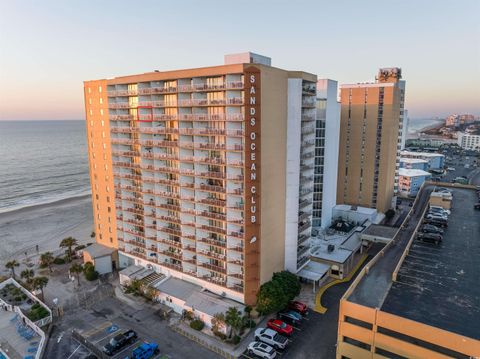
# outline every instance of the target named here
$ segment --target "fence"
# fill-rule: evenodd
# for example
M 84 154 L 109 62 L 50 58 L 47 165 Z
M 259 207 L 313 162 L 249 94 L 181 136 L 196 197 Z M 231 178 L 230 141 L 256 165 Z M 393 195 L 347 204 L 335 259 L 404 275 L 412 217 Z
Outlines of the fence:
M 182 335 L 213 352 L 214 352 L 227 359 L 237 359 L 238 357 L 229 352 L 226 351 L 216 345 L 213 344 L 181 328 L 177 325 L 175 325 L 171 327 L 171 328 L 178 333 Z
M 79 333 L 77 331 L 73 330 L 72 331 L 72 338 L 74 339 L 84 346 L 88 349 L 99 358 L 102 359 L 109 359 L 109 356 L 108 356 L 104 353 L 95 345 L 89 341 Z
M 38 303 L 48 310 L 49 314 L 47 317 L 34 323 L 26 316 L 18 306 L 15 306 L 5 302 L 4 300 L 0 298 L 0 303 L 6 310 L 17 313 L 21 320 L 39 335 L 40 339 L 37 351 L 35 355 L 35 359 L 40 359 L 43 355 L 45 348 L 45 344 L 46 336 L 44 332 L 40 327 L 41 326 L 48 324 L 52 321 L 52 315 L 51 311 L 45 304 L 41 302 L 12 278 L 8 279 L 0 284 L 0 289 L 4 287 L 9 284 L 12 284 L 17 287 L 21 289 L 29 298 Z

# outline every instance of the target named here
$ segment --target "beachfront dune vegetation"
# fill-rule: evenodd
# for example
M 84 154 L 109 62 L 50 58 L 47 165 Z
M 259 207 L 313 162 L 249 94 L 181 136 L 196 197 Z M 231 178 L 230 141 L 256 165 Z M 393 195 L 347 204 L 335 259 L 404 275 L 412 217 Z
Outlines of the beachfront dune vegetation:
M 20 264 L 15 260 L 10 260 L 12 261 L 8 261 L 5 265 L 5 267 L 11 271 L 11 275 L 14 279 L 16 276 L 15 269 L 17 266 L 18 268 Z
M 71 237 L 67 237 L 62 240 L 59 245 L 60 248 L 65 248 L 66 250 L 67 258 L 68 262 L 71 262 L 72 260 L 73 253 L 72 248 L 78 245 L 78 241 L 75 238 Z
M 91 281 L 98 279 L 99 275 L 100 274 L 96 271 L 94 266 L 92 262 L 86 262 L 83 267 L 83 272 L 86 279 L 86 280 Z
M 40 257 L 40 268 L 47 268 L 48 266 L 49 271 L 52 272 L 52 264 L 54 264 L 55 258 L 51 252 L 44 252 Z

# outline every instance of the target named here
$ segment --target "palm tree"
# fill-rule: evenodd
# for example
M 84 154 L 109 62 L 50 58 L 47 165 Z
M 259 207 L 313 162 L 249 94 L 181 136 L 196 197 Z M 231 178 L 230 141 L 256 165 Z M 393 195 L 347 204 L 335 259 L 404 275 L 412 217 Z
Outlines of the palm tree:
M 71 261 L 72 259 L 72 247 L 77 245 L 78 243 L 76 239 L 72 237 L 67 237 L 60 242 L 59 247 L 63 248 L 67 248 L 67 252 L 68 260 Z
M 51 267 L 53 263 L 55 258 L 51 252 L 46 252 L 42 254 L 40 258 L 40 263 L 42 267 L 48 267 L 50 272 L 52 272 L 52 271 Z
M 225 315 L 225 323 L 230 326 L 230 332 L 229 337 L 231 337 L 233 332 L 236 334 L 241 328 L 243 322 L 242 318 L 241 313 L 236 307 L 229 307 Z
M 30 286 L 32 282 L 32 278 L 34 277 L 34 271 L 31 269 L 26 269 L 22 271 L 20 275 L 22 279 L 25 279 L 26 283 Z
M 12 260 L 8 262 L 5 265 L 6 268 L 11 270 L 11 274 L 14 279 L 15 277 L 15 267 L 18 267 L 20 265 L 16 260 Z
M 81 264 L 75 263 L 71 265 L 70 269 L 69 269 L 71 273 L 75 274 L 77 278 L 78 286 L 80 286 L 80 273 L 84 272 L 83 271 L 83 267 Z
M 44 300 L 44 294 L 43 290 L 47 285 L 49 280 L 48 277 L 40 276 L 38 277 L 34 277 L 32 280 L 32 287 L 35 289 L 40 289 L 41 291 L 41 298 L 43 302 Z

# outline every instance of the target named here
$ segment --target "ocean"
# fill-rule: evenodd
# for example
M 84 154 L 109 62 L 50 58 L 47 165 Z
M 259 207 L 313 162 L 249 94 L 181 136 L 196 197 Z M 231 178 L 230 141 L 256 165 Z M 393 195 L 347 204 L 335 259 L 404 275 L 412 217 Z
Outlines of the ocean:
M 87 196 L 90 192 L 90 186 L 88 168 L 88 154 L 84 120 L 76 121 L 0 121 L 0 214 L 32 206 L 42 205 L 70 198 Z
M 410 119 L 408 124 L 407 133 L 410 135 L 415 135 L 421 130 L 444 122 L 444 120 L 438 119 Z

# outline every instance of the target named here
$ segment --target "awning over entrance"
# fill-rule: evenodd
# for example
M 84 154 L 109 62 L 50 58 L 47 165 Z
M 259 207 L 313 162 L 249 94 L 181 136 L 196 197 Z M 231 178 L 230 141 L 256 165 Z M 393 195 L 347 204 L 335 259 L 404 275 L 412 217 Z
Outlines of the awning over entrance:
M 329 265 L 312 261 L 310 261 L 301 271 L 297 273 L 298 277 L 316 282 L 323 278 L 328 272 L 330 267 Z

